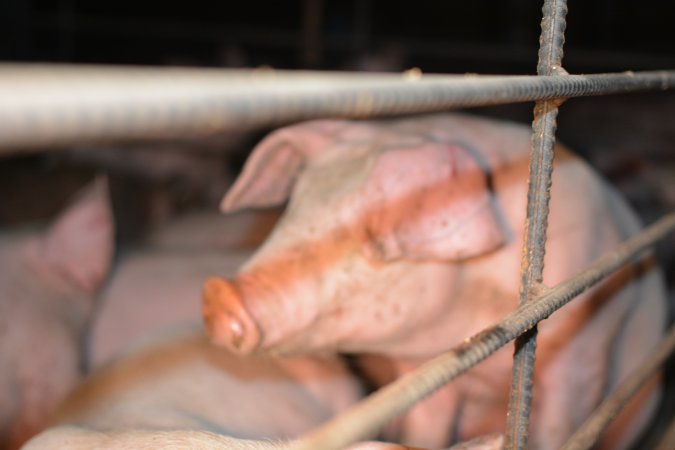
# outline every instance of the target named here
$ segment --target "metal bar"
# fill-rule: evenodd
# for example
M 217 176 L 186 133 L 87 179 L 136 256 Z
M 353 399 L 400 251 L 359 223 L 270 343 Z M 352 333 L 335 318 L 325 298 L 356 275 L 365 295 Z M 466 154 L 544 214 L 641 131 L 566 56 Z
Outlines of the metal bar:
M 352 117 L 363 118 L 440 111 L 455 108 L 560 98 L 674 88 L 675 71 L 542 77 L 522 76 L 423 75 L 413 76 L 370 74 L 274 71 L 270 70 L 245 71 L 214 69 L 89 67 L 38 65 L 0 65 L 0 149 L 5 153 L 42 147 L 97 141 L 191 137 L 247 128 L 278 125 L 305 119 L 325 117 Z
M 287 449 L 299 450 L 322 449 L 340 449 L 355 442 L 368 438 L 396 416 L 489 356 L 517 336 L 528 330 L 584 291 L 627 263 L 640 257 L 649 246 L 675 229 L 675 212 L 662 218 L 639 234 L 624 242 L 614 251 L 597 260 L 585 270 L 539 295 L 536 300 L 525 303 L 496 324 L 482 331 L 456 347 L 429 361 L 422 366 L 381 389 L 352 407 L 346 412 L 288 445 Z
M 546 100 L 536 102 L 534 112 L 532 147 L 530 159 L 526 227 L 523 243 L 523 265 L 521 269 L 521 279 L 519 304 L 523 304 L 531 300 L 543 282 L 544 260 L 554 153 L 556 123 L 559 101 Z M 505 449 L 510 450 L 527 448 L 537 334 L 537 325 L 516 339 L 505 439 Z M 541 28 L 539 59 L 537 70 L 539 76 L 548 76 L 564 73 L 561 68 L 567 8 L 566 0 L 545 0 Z
M 673 326 L 665 338 L 640 367 L 618 386 L 616 390 L 610 394 L 584 423 L 559 450 L 581 450 L 590 449 L 597 441 L 599 437 L 604 430 L 638 390 L 657 370 L 667 359 L 670 354 L 675 350 L 675 326 Z M 675 442 L 671 440 L 671 447 Z

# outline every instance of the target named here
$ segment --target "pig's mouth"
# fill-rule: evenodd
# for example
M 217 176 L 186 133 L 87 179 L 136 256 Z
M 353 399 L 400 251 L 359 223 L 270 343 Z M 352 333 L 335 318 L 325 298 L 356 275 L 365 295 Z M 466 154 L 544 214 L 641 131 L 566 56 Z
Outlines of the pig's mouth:
M 237 354 L 249 354 L 257 350 L 261 342 L 261 335 L 260 330 L 243 304 L 242 297 L 235 284 L 219 277 L 212 277 L 206 280 L 203 289 L 203 301 L 202 310 L 206 331 L 212 342 L 225 347 Z

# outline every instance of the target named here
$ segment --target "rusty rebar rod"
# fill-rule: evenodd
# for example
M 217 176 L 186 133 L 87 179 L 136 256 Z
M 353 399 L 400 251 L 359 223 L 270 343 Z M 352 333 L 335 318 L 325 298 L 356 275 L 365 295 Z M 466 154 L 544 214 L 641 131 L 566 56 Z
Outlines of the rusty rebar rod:
M 637 235 L 621 244 L 616 250 L 600 258 L 585 270 L 539 295 L 535 300 L 525 303 L 496 324 L 480 332 L 451 350 L 435 358 L 376 392 L 352 407 L 345 413 L 333 419 L 287 446 L 287 450 L 340 449 L 360 440 L 366 439 L 399 414 L 489 356 L 519 335 L 527 331 L 578 295 L 627 263 L 640 257 L 648 247 L 675 229 L 675 213 L 670 213 Z
M 675 71 L 539 77 L 535 76 L 419 75 L 374 74 L 173 68 L 126 68 L 122 67 L 0 64 L 0 149 L 5 153 L 76 143 L 204 136 L 220 132 L 283 124 L 305 119 L 324 117 L 349 117 L 364 118 L 439 111 L 455 108 L 648 90 L 671 89 L 675 86 Z
M 526 227 L 523 242 L 523 265 L 521 269 L 520 295 L 519 304 L 523 304 L 531 300 L 543 282 L 543 276 L 545 249 L 554 154 L 555 134 L 559 102 L 555 100 L 536 101 L 534 112 L 532 143 L 529 172 Z M 537 334 L 537 325 L 526 333 L 516 339 L 505 439 L 505 449 L 510 450 L 523 449 L 527 448 Z M 562 70 L 562 63 L 565 23 L 567 8 L 566 0 L 545 0 L 543 8 L 543 16 L 541 27 L 539 58 L 537 72 L 540 77 L 566 73 Z
M 650 378 L 675 350 L 675 326 L 673 326 L 666 336 L 640 367 L 618 386 L 616 390 L 607 397 L 584 423 L 563 446 L 560 450 L 583 450 L 590 449 L 596 442 L 603 431 L 644 383 Z M 671 441 L 670 445 L 675 446 L 675 441 Z

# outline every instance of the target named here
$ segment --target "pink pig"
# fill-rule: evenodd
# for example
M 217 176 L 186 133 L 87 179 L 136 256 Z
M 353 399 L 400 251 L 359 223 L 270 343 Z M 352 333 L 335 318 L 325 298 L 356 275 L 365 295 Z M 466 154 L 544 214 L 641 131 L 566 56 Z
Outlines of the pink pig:
M 113 225 L 105 180 L 99 179 L 62 213 L 47 231 L 41 234 L 12 234 L 0 236 L 0 448 L 13 449 L 42 428 L 49 415 L 81 378 L 82 358 L 82 342 L 93 304 L 95 293 L 108 272 L 113 248 Z
M 255 148 L 239 178 L 221 203 L 224 211 L 276 205 L 290 198 L 287 209 L 269 238 L 231 281 L 211 277 L 204 286 L 203 309 L 207 329 L 213 341 L 244 355 L 264 350 L 277 353 L 298 354 L 324 350 L 378 354 L 388 357 L 394 374 L 402 374 L 500 319 L 516 307 L 519 288 L 523 226 L 525 217 L 530 130 L 524 126 L 461 115 L 438 115 L 383 122 L 313 121 L 275 131 Z M 663 334 L 665 299 L 660 275 L 651 267 L 627 267 L 540 324 L 531 434 L 531 448 L 550 449 L 560 446 L 614 386 L 638 365 Z M 551 286 L 571 276 L 641 227 L 628 206 L 583 162 L 558 145 L 553 181 L 544 282 Z M 434 448 L 487 433 L 503 431 L 510 382 L 512 346 L 507 347 L 411 410 L 401 421 L 399 439 L 409 444 Z M 633 401 L 606 434 L 600 448 L 620 449 L 629 445 L 651 417 L 661 392 L 655 381 Z

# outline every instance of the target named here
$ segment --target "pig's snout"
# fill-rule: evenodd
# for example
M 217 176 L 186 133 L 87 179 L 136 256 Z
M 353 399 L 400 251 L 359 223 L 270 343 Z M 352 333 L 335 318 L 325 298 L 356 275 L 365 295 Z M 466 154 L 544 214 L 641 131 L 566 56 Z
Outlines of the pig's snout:
M 238 354 L 250 354 L 258 348 L 261 338 L 260 330 L 243 304 L 242 296 L 235 284 L 219 277 L 211 277 L 205 283 L 203 289 L 203 302 L 202 311 L 207 332 L 213 342 L 223 346 Z

